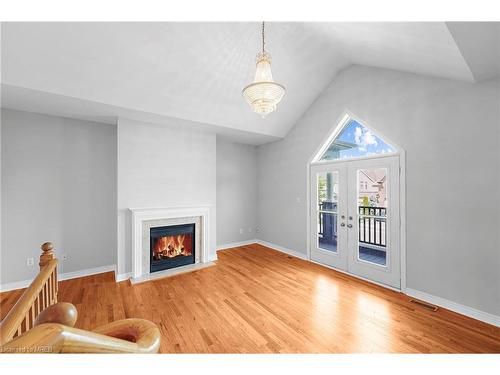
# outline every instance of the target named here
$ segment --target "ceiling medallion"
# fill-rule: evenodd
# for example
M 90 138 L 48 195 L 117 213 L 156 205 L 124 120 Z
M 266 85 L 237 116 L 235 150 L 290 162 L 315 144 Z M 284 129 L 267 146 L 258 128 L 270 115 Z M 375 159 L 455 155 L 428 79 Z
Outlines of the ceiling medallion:
M 281 101 L 285 93 L 285 87 L 273 81 L 271 69 L 271 55 L 265 51 L 264 22 L 262 22 L 262 52 L 258 53 L 256 57 L 256 71 L 254 81 L 243 89 L 243 96 L 254 112 L 258 113 L 264 118 L 276 109 L 277 104 Z

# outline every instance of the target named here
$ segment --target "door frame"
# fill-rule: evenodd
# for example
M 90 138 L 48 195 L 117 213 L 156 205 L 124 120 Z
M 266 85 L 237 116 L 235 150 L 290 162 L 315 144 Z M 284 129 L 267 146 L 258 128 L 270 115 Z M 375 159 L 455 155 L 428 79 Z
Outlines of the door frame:
M 406 152 L 396 143 L 379 131 L 374 128 L 364 120 L 356 116 L 346 108 L 339 117 L 334 126 L 322 141 L 317 149 L 307 162 L 307 184 L 306 188 L 307 196 L 307 260 L 314 262 L 311 258 L 311 221 L 313 218 L 311 216 L 311 165 L 332 165 L 342 163 L 347 163 L 353 160 L 377 159 L 381 158 L 398 156 L 399 162 L 400 181 L 399 188 L 399 223 L 400 221 L 399 232 L 400 268 L 401 288 L 396 290 L 406 293 L 406 197 Z M 337 160 L 322 162 L 315 161 L 324 152 L 331 142 L 340 132 L 346 123 L 351 119 L 355 120 L 388 142 L 397 149 L 395 153 L 353 158 L 348 161 L 342 160 Z M 391 287 L 341 270 L 336 270 L 338 271 L 376 284 L 391 289 L 396 289 Z M 322 266 L 329 267 L 327 265 Z

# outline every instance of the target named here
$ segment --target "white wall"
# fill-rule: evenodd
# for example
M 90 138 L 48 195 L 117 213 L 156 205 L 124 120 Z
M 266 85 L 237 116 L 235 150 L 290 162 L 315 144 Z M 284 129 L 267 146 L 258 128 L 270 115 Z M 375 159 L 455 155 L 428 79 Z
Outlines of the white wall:
M 33 279 L 38 272 L 38 258 L 41 252 L 40 245 L 48 240 L 54 242 L 60 263 L 59 272 L 64 273 L 103 266 L 114 265 L 116 261 L 116 173 L 116 126 L 2 109 L 1 165 L 2 177 L 2 201 L 1 284 Z M 26 267 L 27 257 L 34 257 L 34 267 Z M 64 252 L 68 257 L 67 262 L 60 259 Z
M 124 274 L 131 271 L 131 216 L 128 208 L 210 205 L 211 237 L 210 254 L 215 256 L 216 235 L 216 134 L 190 130 L 187 121 L 175 119 L 163 125 L 148 124 L 119 118 L 118 123 L 118 274 Z
M 249 240 L 256 238 L 257 199 L 257 151 L 255 146 L 232 142 L 217 136 L 217 223 L 217 245 L 222 246 L 233 243 Z
M 258 147 L 259 201 L 258 224 L 261 228 L 260 239 L 300 252 L 306 253 L 307 209 L 306 195 L 307 183 L 306 165 L 308 160 L 337 121 L 342 112 L 347 109 L 405 149 L 407 158 L 407 287 L 428 293 L 500 316 L 500 245 L 498 231 L 500 227 L 499 208 L 500 201 L 499 106 L 499 80 L 470 84 L 374 68 L 353 66 L 340 74 L 315 102 L 284 140 Z

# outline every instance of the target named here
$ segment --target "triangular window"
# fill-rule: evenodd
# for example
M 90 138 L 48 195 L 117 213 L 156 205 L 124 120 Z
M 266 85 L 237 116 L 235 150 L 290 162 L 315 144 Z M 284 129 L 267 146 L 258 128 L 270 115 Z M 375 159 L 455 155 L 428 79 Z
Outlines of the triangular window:
M 383 140 L 372 131 L 364 126 L 359 122 L 351 118 L 346 116 L 342 122 L 340 131 L 335 132 L 336 135 L 326 148 L 323 148 L 315 159 L 317 161 L 326 161 L 340 159 L 345 159 L 363 157 L 373 155 L 397 153 L 397 149 Z

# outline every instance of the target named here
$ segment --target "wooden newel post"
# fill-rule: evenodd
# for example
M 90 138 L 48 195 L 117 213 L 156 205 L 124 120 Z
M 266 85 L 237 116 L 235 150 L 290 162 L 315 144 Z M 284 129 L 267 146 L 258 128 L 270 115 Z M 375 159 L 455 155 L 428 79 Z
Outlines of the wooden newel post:
M 39 264 L 41 270 L 45 265 L 47 265 L 50 260 L 54 259 L 54 255 L 53 251 L 52 251 L 54 247 L 53 243 L 49 242 L 47 242 L 41 245 L 41 247 L 42 253 L 40 257 L 40 261 Z

